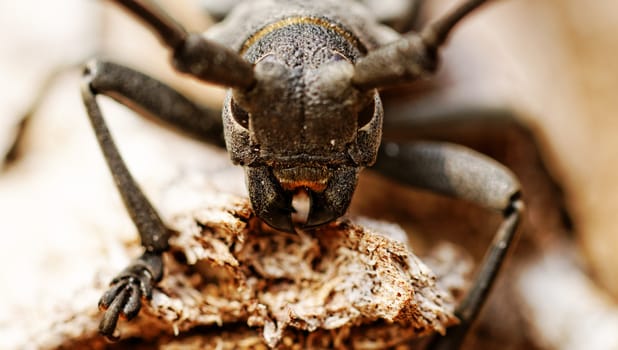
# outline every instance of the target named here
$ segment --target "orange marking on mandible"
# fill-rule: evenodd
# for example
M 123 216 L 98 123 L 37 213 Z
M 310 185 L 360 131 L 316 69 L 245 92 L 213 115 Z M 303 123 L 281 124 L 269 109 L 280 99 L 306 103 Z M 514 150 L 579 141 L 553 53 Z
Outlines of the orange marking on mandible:
M 301 188 L 306 188 L 311 190 L 315 192 L 321 192 L 325 190 L 327 186 L 326 181 L 323 182 L 319 181 L 310 181 L 297 180 L 293 181 L 281 181 L 281 185 L 284 190 L 292 191 Z

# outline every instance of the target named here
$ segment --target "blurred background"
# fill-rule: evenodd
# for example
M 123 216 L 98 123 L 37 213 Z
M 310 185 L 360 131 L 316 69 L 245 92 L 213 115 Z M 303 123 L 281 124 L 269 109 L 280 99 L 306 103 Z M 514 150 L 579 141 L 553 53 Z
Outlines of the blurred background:
M 510 342 L 512 348 L 570 349 L 618 349 L 618 226 L 614 223 L 618 202 L 617 184 L 618 170 L 618 3 L 612 0 L 498 0 L 482 9 L 459 27 L 445 51 L 445 67 L 459 72 L 445 85 L 469 101 L 495 101 L 512 109 L 533 132 L 538 152 L 553 182 L 562 192 L 554 206 L 564 208 L 570 219 L 563 231 L 541 243 L 539 253 L 525 263 L 514 278 L 525 326 L 523 342 Z M 36 331 L 45 327 L 40 310 L 51 310 L 92 280 L 92 265 L 103 266 L 112 258 L 111 270 L 123 267 L 124 261 L 114 261 L 110 241 L 136 239 L 88 125 L 79 97 L 79 64 L 94 56 L 108 58 L 135 67 L 170 83 L 188 95 L 214 106 L 219 105 L 224 92 L 175 75 L 167 65 L 168 56 L 151 34 L 115 8 L 101 1 L 67 0 L 49 2 L 0 0 L 0 157 L 10 153 L 16 160 L 7 162 L 0 172 L 0 285 L 4 286 L 0 293 L 6 307 L 0 308 L 0 348 L 15 348 Z M 214 151 L 129 115 L 121 106 L 106 102 L 104 107 L 121 149 L 136 177 L 147 184 L 165 181 L 185 166 L 228 172 L 229 192 L 245 193 L 241 170 L 231 167 L 224 152 Z M 199 0 L 166 0 L 159 3 L 190 29 L 203 30 L 213 22 L 198 10 Z M 430 13 L 439 13 L 458 1 L 444 0 L 432 2 Z M 12 151 L 13 143 L 23 129 L 18 149 Z M 20 128 L 24 116 L 29 116 L 26 129 Z M 35 111 L 29 109 L 35 103 L 40 103 Z

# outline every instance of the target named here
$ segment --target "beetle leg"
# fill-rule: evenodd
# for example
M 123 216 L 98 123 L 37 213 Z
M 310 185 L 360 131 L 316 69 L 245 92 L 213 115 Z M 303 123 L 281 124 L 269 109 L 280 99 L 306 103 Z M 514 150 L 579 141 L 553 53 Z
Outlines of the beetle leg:
M 106 310 L 99 328 L 100 332 L 110 338 L 114 338 L 114 333 L 119 316 L 130 319 L 136 316 L 141 306 L 141 298 L 150 299 L 154 284 L 162 279 L 163 273 L 162 253 L 168 249 L 169 232 L 157 213 L 135 181 L 126 166 L 110 134 L 95 97 L 98 93 L 108 95 L 139 112 L 147 112 L 185 130 L 195 127 L 195 132 L 204 139 L 214 139 L 215 143 L 222 143 L 220 125 L 215 122 L 211 113 L 195 105 L 177 92 L 153 79 L 124 67 L 109 63 L 93 62 L 86 67 L 82 87 L 82 96 L 91 124 L 125 206 L 139 232 L 141 243 L 145 251 L 142 256 L 135 260 L 112 281 L 109 289 L 102 297 L 99 303 L 99 307 Z
M 141 0 L 111 0 L 142 21 L 156 34 L 162 43 L 172 51 L 172 64 L 179 71 L 190 75 L 201 80 L 221 85 L 243 89 L 250 89 L 254 84 L 253 66 L 234 51 L 222 45 L 207 39 L 197 33 L 189 33 L 178 23 L 153 4 L 144 5 Z
M 534 135 L 528 126 L 522 123 L 508 107 L 499 105 L 456 103 L 445 102 L 439 99 L 430 99 L 427 101 L 421 100 L 420 103 L 405 103 L 387 100 L 384 108 L 386 117 L 383 126 L 383 139 L 391 141 L 437 140 L 464 144 L 468 146 L 476 140 L 480 140 L 484 143 L 491 143 L 487 140 L 498 141 L 507 137 L 509 133 L 514 131 L 534 143 Z
M 476 203 L 487 208 L 500 211 L 503 215 L 503 220 L 481 264 L 480 269 L 468 293 L 456 310 L 456 315 L 460 320 L 460 324 L 450 329 L 445 336 L 436 338 L 429 348 L 436 349 L 454 349 L 459 347 L 487 297 L 514 239 L 523 209 L 523 203 L 520 197 L 520 186 L 514 175 L 505 167 L 488 157 L 462 146 L 440 142 L 416 142 L 414 143 L 392 143 L 384 145 L 381 150 L 375 168 L 382 173 L 408 185 Z
M 439 58 L 438 51 L 443 45 L 454 27 L 464 18 L 477 8 L 490 0 L 466 0 L 460 5 L 442 17 L 426 26 L 419 33 L 410 32 L 398 40 L 372 51 L 357 61 L 355 65 L 355 74 L 352 80 L 353 85 L 364 90 L 369 90 L 375 88 L 391 86 L 410 82 L 434 72 L 437 67 Z
M 153 78 L 124 66 L 109 62 L 94 60 L 87 64 L 85 68 L 89 86 L 96 94 L 104 94 L 114 99 L 118 102 L 131 108 L 143 115 L 163 122 L 202 141 L 208 142 L 221 147 L 225 147 L 221 117 L 221 111 L 200 106 L 170 87 Z

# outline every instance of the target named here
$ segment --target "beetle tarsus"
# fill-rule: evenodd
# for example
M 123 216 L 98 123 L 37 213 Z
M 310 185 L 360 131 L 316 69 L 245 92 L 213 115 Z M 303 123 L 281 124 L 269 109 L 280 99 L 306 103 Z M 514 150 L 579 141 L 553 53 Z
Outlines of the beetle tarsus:
M 163 265 L 161 256 L 158 254 L 152 254 L 146 253 L 127 267 L 115 278 L 111 282 L 110 287 L 103 295 L 99 301 L 99 308 L 106 311 L 99 326 L 99 332 L 109 339 L 113 339 L 118 338 L 114 335 L 119 318 L 130 320 L 136 317 L 142 306 L 142 299 L 151 300 L 154 284 L 163 277 Z

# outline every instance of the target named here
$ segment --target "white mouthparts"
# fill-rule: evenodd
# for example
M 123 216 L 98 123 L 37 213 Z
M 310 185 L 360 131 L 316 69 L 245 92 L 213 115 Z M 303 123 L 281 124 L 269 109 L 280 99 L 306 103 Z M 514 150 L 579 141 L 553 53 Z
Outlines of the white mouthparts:
M 309 215 L 311 203 L 310 197 L 305 189 L 299 189 L 294 195 L 292 201 L 292 206 L 295 211 L 292 215 L 292 221 L 295 223 L 305 224 L 307 222 Z

